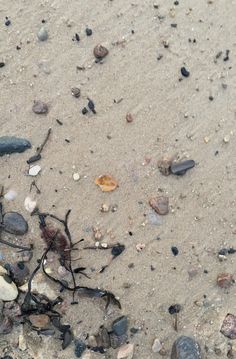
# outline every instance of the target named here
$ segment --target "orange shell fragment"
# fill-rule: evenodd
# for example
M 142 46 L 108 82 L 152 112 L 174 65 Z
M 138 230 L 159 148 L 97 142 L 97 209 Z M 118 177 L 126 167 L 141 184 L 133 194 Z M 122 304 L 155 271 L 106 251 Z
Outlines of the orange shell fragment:
M 103 175 L 101 176 L 96 178 L 95 180 L 95 184 L 96 184 L 100 187 L 103 192 L 109 192 L 115 190 L 118 186 L 118 182 L 112 176 L 108 175 Z

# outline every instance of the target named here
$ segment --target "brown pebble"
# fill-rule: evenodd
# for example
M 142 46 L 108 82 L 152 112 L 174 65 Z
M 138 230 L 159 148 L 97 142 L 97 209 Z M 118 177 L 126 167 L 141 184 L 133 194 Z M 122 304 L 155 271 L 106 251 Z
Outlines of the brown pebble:
M 47 114 L 48 112 L 48 105 L 45 103 L 41 101 L 34 101 L 34 104 L 32 108 L 33 112 L 37 114 Z
M 222 324 L 220 332 L 226 337 L 230 338 L 231 339 L 236 339 L 236 316 L 232 314 L 228 313 L 225 318 Z
M 217 282 L 218 286 L 222 288 L 227 288 L 225 289 L 229 288 L 233 285 L 234 281 L 233 275 L 229 273 L 220 273 L 217 277 Z
M 97 45 L 96 45 L 93 51 L 94 55 L 97 59 L 102 59 L 107 56 L 109 52 L 108 49 L 103 46 L 104 45 L 99 44 Z
M 169 157 L 164 157 L 160 160 L 159 160 L 157 164 L 158 164 L 158 168 L 161 173 L 165 176 L 171 175 L 170 174 L 170 167 L 173 161 L 173 159 Z
M 31 323 L 34 327 L 41 328 L 45 328 L 49 323 L 49 318 L 46 314 L 42 314 L 36 315 L 33 314 L 29 316 L 29 319 Z
M 76 87 L 73 87 L 71 90 L 72 96 L 77 97 L 75 98 L 79 98 L 80 97 L 80 93 L 81 93 L 80 89 Z
M 127 113 L 126 116 L 126 121 L 129 123 L 133 122 L 134 118 L 133 120 L 133 117 L 131 113 Z
M 164 196 L 158 196 L 160 197 L 153 198 L 149 200 L 149 203 L 152 208 L 160 215 L 164 215 L 168 214 L 169 210 L 169 201 L 168 197 Z

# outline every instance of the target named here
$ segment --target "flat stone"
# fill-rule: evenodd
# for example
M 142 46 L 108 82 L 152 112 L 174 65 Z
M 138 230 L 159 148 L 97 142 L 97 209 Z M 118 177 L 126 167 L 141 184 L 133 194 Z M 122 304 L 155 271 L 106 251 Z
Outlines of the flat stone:
M 43 27 L 40 27 L 42 28 L 38 31 L 37 36 L 39 40 L 40 41 L 46 41 L 48 38 L 48 34 L 47 30 Z
M 33 315 L 33 314 L 29 316 L 29 319 L 31 323 L 34 327 L 41 328 L 45 328 L 49 324 L 50 320 L 48 316 L 49 315 L 43 314 Z
M 120 348 L 117 355 L 117 359 L 131 359 L 133 358 L 134 350 L 134 344 L 127 344 L 120 347 Z
M 175 163 L 171 164 L 170 169 L 171 169 L 171 173 L 175 175 L 183 175 L 187 172 L 186 171 L 194 167 L 195 165 L 195 161 L 193 160 L 187 160 L 179 163 Z
M 110 335 L 110 340 L 111 346 L 114 350 L 115 349 L 123 345 L 127 342 L 128 338 L 128 336 L 129 335 L 125 334 L 118 336 L 116 334 L 112 333 Z
M 3 217 L 3 228 L 6 232 L 17 235 L 24 235 L 28 230 L 28 224 L 22 215 L 16 212 L 7 212 Z
M 7 301 L 12 301 L 16 299 L 18 295 L 18 291 L 16 286 L 14 282 L 5 274 L 5 275 L 0 276 L 0 300 Z
M 41 166 L 39 165 L 35 165 L 31 167 L 30 168 L 28 174 L 31 176 L 37 176 L 41 170 Z
M 1 137 L 0 138 L 0 156 L 2 156 L 6 154 L 18 153 L 22 153 L 23 152 L 29 148 L 31 148 L 31 143 L 27 140 L 22 138 L 18 138 L 13 136 L 3 136 Z
M 15 264 L 8 264 L 8 262 L 5 266 L 9 271 L 11 277 L 17 286 L 20 286 L 24 284 L 27 280 L 29 276 L 30 272 L 28 267 L 27 266 L 27 265 L 22 262 L 19 262 Z
M 174 343 L 172 349 L 171 355 L 171 359 L 202 359 L 201 350 L 199 345 L 193 338 L 185 336 L 180 336 Z
M 126 333 L 128 328 L 128 320 L 126 316 L 122 316 L 118 318 L 112 323 L 112 331 L 118 336 L 120 336 Z
M 160 197 L 152 198 L 149 201 L 150 206 L 155 210 L 156 214 L 157 213 L 160 215 L 164 215 L 168 214 L 169 210 L 169 201 L 168 197 L 164 196 L 158 196 Z
M 24 203 L 25 208 L 28 212 L 32 213 L 36 207 L 37 206 L 37 202 L 33 200 L 29 197 L 26 197 Z
M 160 160 L 158 162 L 158 168 L 161 173 L 165 176 L 168 176 L 170 173 L 170 167 L 173 161 L 173 158 L 172 157 L 168 157 L 166 156 L 164 157 Z
M 228 313 L 225 318 L 222 324 L 220 332 L 226 337 L 230 339 L 236 339 L 236 316 L 232 314 Z
M 39 114 L 47 114 L 48 112 L 48 105 L 45 103 L 41 101 L 37 100 L 38 101 L 34 101 L 34 103 L 32 109 L 34 113 Z

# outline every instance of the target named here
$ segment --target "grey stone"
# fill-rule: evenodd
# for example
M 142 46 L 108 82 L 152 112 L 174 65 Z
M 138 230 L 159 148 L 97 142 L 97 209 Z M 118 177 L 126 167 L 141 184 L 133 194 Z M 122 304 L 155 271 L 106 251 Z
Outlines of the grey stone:
M 1 137 L 0 138 L 0 156 L 2 156 L 6 154 L 16 153 L 20 153 L 23 152 L 29 148 L 31 148 L 31 143 L 27 140 L 22 138 L 18 138 L 13 136 L 3 136 Z
M 37 35 L 38 39 L 41 41 L 46 41 L 48 38 L 48 33 L 47 31 L 43 26 L 39 31 Z
M 110 340 L 111 346 L 114 350 L 115 349 L 126 343 L 128 339 L 128 335 L 126 334 L 120 335 L 122 336 L 117 336 L 116 334 L 112 333 L 110 335 Z
M 154 210 L 150 210 L 150 212 L 149 210 L 146 216 L 148 223 L 152 225 L 156 225 L 157 226 L 162 224 L 162 220 L 161 216 L 154 212 Z
M 172 349 L 171 355 L 171 359 L 202 359 L 201 350 L 199 345 L 193 338 L 185 336 L 180 336 L 174 343 Z
M 47 114 L 48 112 L 48 108 L 47 104 L 43 102 L 38 100 L 39 101 L 34 101 L 34 104 L 32 108 L 33 112 L 37 114 Z
M 22 215 L 16 212 L 7 212 L 3 217 L 3 228 L 6 232 L 17 235 L 24 235 L 28 230 L 28 223 L 27 223 Z
M 120 336 L 126 333 L 128 328 L 128 320 L 126 316 L 121 316 L 114 321 L 112 325 L 112 331 L 118 336 Z

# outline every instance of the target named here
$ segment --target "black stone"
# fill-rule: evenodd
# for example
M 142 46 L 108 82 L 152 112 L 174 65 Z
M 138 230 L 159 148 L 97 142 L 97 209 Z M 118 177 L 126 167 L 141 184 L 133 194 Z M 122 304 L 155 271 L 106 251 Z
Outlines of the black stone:
M 0 68 L 4 67 L 5 65 L 5 63 L 4 62 L 0 62 Z
M 88 99 L 88 107 L 95 115 L 96 113 L 95 106 L 94 102 L 90 99 Z
M 126 316 L 121 316 L 114 321 L 112 325 L 112 331 L 118 336 L 120 336 L 126 333 L 128 328 L 128 320 Z
M 85 31 L 87 36 L 91 36 L 92 34 L 92 29 L 88 28 L 87 27 Z
M 179 251 L 177 247 L 176 246 L 172 246 L 171 249 L 172 252 L 174 256 L 177 256 L 179 253 Z
M 181 71 L 182 76 L 187 77 L 189 77 L 190 73 L 184 66 L 183 68 L 182 66 Z
M 85 350 L 86 348 L 86 344 L 82 341 L 80 339 L 76 339 L 75 342 L 75 353 L 76 357 L 80 358 L 82 354 Z
M 17 153 L 15 152 L 19 153 L 23 152 L 29 148 L 31 148 L 31 143 L 27 140 L 22 138 L 18 138 L 13 136 L 2 136 L 4 137 L 0 137 L 0 156 L 2 156 L 6 154 Z
M 16 212 L 7 212 L 3 217 L 3 230 L 9 233 L 17 235 L 24 235 L 28 230 L 28 225 L 23 216 L 20 214 Z
M 30 164 L 37 161 L 41 159 L 41 155 L 40 154 L 36 154 L 38 155 L 35 155 L 31 157 L 27 160 L 27 163 Z
M 179 163 L 175 163 L 171 164 L 170 169 L 172 174 L 177 175 L 183 175 L 187 172 L 186 171 L 194 167 L 195 165 L 195 161 L 193 160 L 187 160 Z
M 114 257 L 118 256 L 125 250 L 125 246 L 120 244 L 118 244 L 114 246 L 113 247 L 111 251 L 111 253 Z
M 88 110 L 85 106 L 82 110 L 82 114 L 84 115 L 88 113 Z
M 119 347 L 127 342 L 128 338 L 127 334 L 125 334 L 118 336 L 114 333 L 111 333 L 110 336 L 110 340 L 111 346 L 114 350 L 115 349 Z
M 80 42 L 78 41 L 80 41 L 80 37 L 76 32 L 75 37 L 76 41 Z
M 172 305 L 168 308 L 169 314 L 173 315 L 174 314 L 178 314 L 180 312 L 181 308 L 182 307 L 178 304 L 173 304 L 175 305 Z
M 11 22 L 8 18 L 5 22 L 6 27 L 7 26 L 10 26 L 11 24 Z
M 199 345 L 193 338 L 185 336 L 180 336 L 174 343 L 172 349 L 171 355 L 171 359 L 202 359 L 201 350 L 200 346 Z

